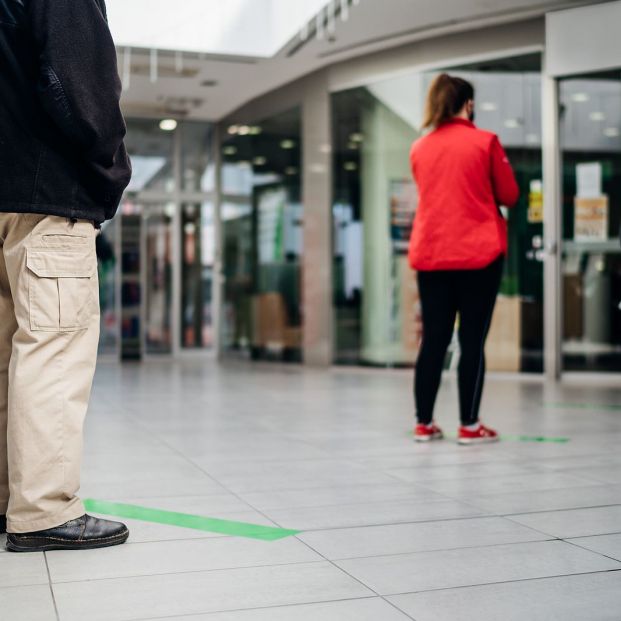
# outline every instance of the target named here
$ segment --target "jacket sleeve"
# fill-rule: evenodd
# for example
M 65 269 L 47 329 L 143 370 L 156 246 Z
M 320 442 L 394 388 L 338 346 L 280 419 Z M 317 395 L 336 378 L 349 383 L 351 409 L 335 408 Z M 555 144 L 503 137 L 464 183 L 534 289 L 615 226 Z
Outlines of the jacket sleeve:
M 120 108 L 121 86 L 117 68 L 116 50 L 106 21 L 104 0 L 30 0 L 29 7 L 30 26 L 38 59 L 38 92 L 42 105 L 83 163 L 100 200 L 113 214 L 131 177 L 131 166 L 123 143 L 126 127 Z
M 494 136 L 491 146 L 491 176 L 493 189 L 495 198 L 498 204 L 508 207 L 514 207 L 519 198 L 519 187 L 516 181 L 513 169 L 505 152 L 498 138 Z

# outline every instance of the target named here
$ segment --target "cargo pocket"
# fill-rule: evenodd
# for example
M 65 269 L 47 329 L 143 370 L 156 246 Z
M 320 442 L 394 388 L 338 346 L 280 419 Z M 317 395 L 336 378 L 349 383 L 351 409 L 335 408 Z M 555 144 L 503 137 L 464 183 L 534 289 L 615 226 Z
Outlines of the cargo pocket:
M 97 300 L 95 294 L 97 287 L 95 276 L 96 272 L 96 257 L 94 249 L 85 248 L 71 251 L 67 250 L 37 248 L 27 250 L 27 267 L 30 273 L 29 286 L 29 302 L 30 324 L 32 330 L 58 332 L 75 331 L 87 328 L 97 310 Z

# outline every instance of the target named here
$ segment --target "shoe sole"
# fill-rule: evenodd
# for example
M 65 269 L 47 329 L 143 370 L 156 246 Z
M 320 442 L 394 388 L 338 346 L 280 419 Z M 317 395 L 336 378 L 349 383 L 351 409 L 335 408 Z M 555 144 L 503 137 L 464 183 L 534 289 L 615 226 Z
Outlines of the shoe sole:
M 462 445 L 485 444 L 495 443 L 500 441 L 499 436 L 494 438 L 471 438 L 473 439 L 465 438 L 458 438 L 458 444 Z
M 444 437 L 442 433 L 438 434 L 436 434 L 428 436 L 415 436 L 414 438 L 415 442 L 423 443 L 427 443 L 432 441 L 439 440 L 443 439 Z
M 70 541 L 61 539 L 43 538 L 37 537 L 29 538 L 27 543 L 24 544 L 24 540 L 14 541 L 9 533 L 7 538 L 6 549 L 11 552 L 25 553 L 26 552 L 41 552 L 59 550 L 88 550 L 115 546 L 120 545 L 126 542 L 129 536 L 128 530 L 118 535 L 111 537 L 97 539 L 80 542 Z

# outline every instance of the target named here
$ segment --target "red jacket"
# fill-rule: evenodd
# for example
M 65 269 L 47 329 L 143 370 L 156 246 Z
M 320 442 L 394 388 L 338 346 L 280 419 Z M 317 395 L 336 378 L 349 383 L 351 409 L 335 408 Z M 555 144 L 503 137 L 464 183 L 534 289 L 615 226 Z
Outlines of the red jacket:
M 418 186 L 419 200 L 411 238 L 409 255 L 411 267 L 421 271 L 480 269 L 486 267 L 500 256 L 507 253 L 508 242 L 507 225 L 499 210 L 500 205 L 514 207 L 519 197 L 519 189 L 511 166 L 496 134 L 478 129 L 473 123 L 463 119 L 453 119 L 413 143 L 410 157 L 413 175 Z

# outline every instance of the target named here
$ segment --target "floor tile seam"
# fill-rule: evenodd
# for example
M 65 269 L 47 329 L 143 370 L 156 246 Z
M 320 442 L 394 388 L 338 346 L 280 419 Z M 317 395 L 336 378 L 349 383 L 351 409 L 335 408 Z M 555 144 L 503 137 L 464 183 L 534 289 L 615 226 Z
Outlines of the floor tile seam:
M 56 618 L 57 621 L 60 621 L 59 611 L 58 608 L 52 582 L 50 570 L 48 561 L 47 556 L 45 552 L 43 552 L 43 556 L 46 568 L 46 571 L 48 579 L 48 583 L 52 600 L 53 605 Z
M 616 558 L 602 552 L 585 547 L 578 544 L 572 539 L 564 539 L 565 542 L 579 549 L 593 553 L 598 555 L 604 558 L 617 562 L 621 569 L 621 558 Z
M 344 557 L 330 559 L 335 562 L 363 560 L 382 558 L 403 557 L 416 554 L 421 554 L 467 550 L 485 549 L 505 546 L 522 544 L 545 543 L 556 541 L 566 541 L 555 537 L 553 538 L 539 539 L 535 539 L 523 541 L 511 541 L 500 543 L 461 546 L 445 548 L 436 548 L 420 550 L 412 550 L 404 552 L 400 552 L 387 554 L 374 554 L 362 556 Z
M 41 587 L 49 586 L 50 582 L 48 577 L 45 582 L 41 581 L 42 582 L 27 582 L 22 584 L 4 585 L 5 584 L 0 585 L 0 592 L 3 590 L 18 588 Z
M 392 603 L 370 586 L 366 584 L 360 579 L 353 575 L 344 568 L 336 564 L 336 562 L 328 558 L 308 543 L 302 540 L 297 536 L 294 537 L 305 545 L 313 552 L 319 555 L 327 562 L 340 572 L 348 576 L 353 580 L 358 583 L 366 589 L 370 591 L 389 605 L 403 613 L 413 621 L 416 621 L 410 615 L 398 609 L 395 604 Z
M 440 522 L 450 522 L 464 520 L 472 520 L 484 518 L 499 517 L 503 517 L 490 513 L 483 513 L 479 515 L 431 519 L 417 520 L 409 520 L 401 522 L 392 522 L 368 524 L 364 524 L 341 526 L 336 526 L 321 528 L 299 529 L 304 534 L 309 533 L 358 529 L 372 528 L 388 526 L 398 526 L 410 524 L 426 524 Z M 521 524 L 519 526 L 525 526 Z
M 542 530 L 533 526 L 526 525 L 514 518 L 519 516 L 502 516 L 508 520 L 522 526 L 526 526 L 531 529 L 544 535 L 551 537 L 555 537 L 561 540 L 569 539 L 572 537 L 567 537 L 563 538 L 553 534 L 553 533 Z M 607 534 L 614 534 L 612 533 L 598 533 L 602 535 Z
M 194 618 L 201 616 L 210 616 L 219 615 L 225 613 L 231 613 L 292 608 L 322 604 L 349 602 L 372 600 L 376 600 L 384 599 L 379 596 L 363 596 L 356 598 L 349 598 L 324 600 L 309 602 L 289 604 L 283 604 L 268 606 L 263 606 L 252 608 L 245 608 L 221 610 L 168 616 L 162 617 L 151 617 L 145 618 L 143 617 L 127 619 L 126 621 L 165 621 L 168 619 L 186 618 L 190 621 Z
M 419 503 L 425 502 L 427 506 L 437 504 L 444 504 L 456 501 L 451 498 L 443 497 L 438 499 L 420 498 L 402 499 L 388 500 L 384 499 L 375 501 L 369 501 L 349 502 L 333 504 L 323 504 L 298 507 L 265 508 L 264 511 L 300 511 L 312 509 L 314 510 L 329 509 L 337 507 L 357 507 L 367 505 L 383 505 L 392 504 Z
M 605 537 L 613 535 L 621 535 L 621 531 L 615 531 L 617 532 L 603 533 L 596 534 L 590 535 L 583 535 L 575 537 L 568 537 L 566 540 L 570 541 L 584 539 L 590 539 L 594 538 Z
M 208 478 L 221 487 L 228 493 L 260 515 L 280 528 L 284 528 L 280 524 L 258 509 L 238 494 L 205 470 L 191 458 L 187 456 L 180 450 L 170 445 L 163 439 L 157 436 L 160 442 L 172 450 L 183 459 L 208 477 Z
M 136 574 L 120 576 L 111 576 L 100 578 L 91 578 L 83 580 L 54 580 L 52 577 L 52 582 L 55 586 L 96 582 L 101 582 L 121 580 L 127 580 L 168 576 L 177 576 L 208 573 L 227 572 L 231 572 L 240 570 L 261 569 L 276 567 L 292 567 L 304 565 L 315 565 L 324 563 L 328 560 L 323 557 L 316 560 L 310 560 L 290 562 L 274 563 L 270 563 L 232 567 L 224 567 L 208 569 L 199 569 L 169 572 L 160 572 L 144 574 Z
M 468 589 L 472 588 L 487 587 L 509 584 L 517 584 L 538 581 L 556 580 L 581 576 L 602 575 L 621 573 L 621 569 L 600 570 L 567 574 L 557 574 L 545 576 L 532 577 L 513 580 L 498 581 L 445 587 L 416 591 L 409 591 L 397 593 L 385 594 L 384 597 L 389 598 L 430 593 Z
M 492 544 L 486 544 L 478 546 L 456 547 L 445 549 L 423 550 L 408 552 L 403 552 L 387 554 L 373 555 L 366 557 L 355 557 L 344 559 L 334 559 L 335 563 L 350 561 L 398 558 L 408 556 L 418 556 L 434 554 L 446 552 L 457 552 L 467 550 L 477 550 L 490 549 L 502 547 L 512 547 L 551 543 L 569 543 L 564 539 L 552 536 L 546 536 L 549 538 L 524 541 Z
M 170 444 L 156 432 L 149 428 L 148 424 L 139 421 L 134 423 L 144 430 L 159 443 L 180 457 L 194 469 L 206 476 L 216 484 L 224 489 L 226 489 L 221 482 L 216 479 L 199 466 L 194 461 L 190 459 L 178 449 Z M 133 420 L 135 417 L 130 416 Z
M 594 505 L 586 507 L 581 507 L 558 509 L 542 510 L 525 512 L 509 513 L 503 513 L 502 516 L 507 518 L 548 513 L 559 513 L 580 511 L 584 511 L 592 509 L 599 509 L 606 508 L 621 507 L 621 503 L 609 503 L 611 504 Z

